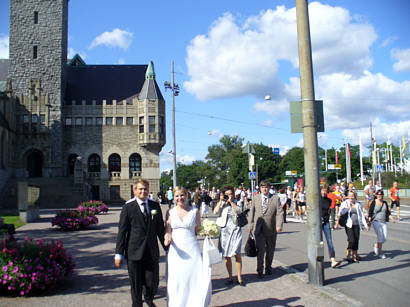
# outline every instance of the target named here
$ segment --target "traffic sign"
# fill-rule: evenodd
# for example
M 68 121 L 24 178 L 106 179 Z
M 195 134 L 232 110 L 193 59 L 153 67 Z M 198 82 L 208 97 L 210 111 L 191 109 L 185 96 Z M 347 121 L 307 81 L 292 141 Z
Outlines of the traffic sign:
M 297 176 L 297 171 L 286 171 L 285 174 L 287 176 Z
M 335 165 L 335 169 L 341 169 L 342 167 L 342 165 L 340 164 L 335 164 L 334 167 Z
M 249 172 L 249 179 L 252 180 L 256 180 L 256 172 Z
M 274 155 L 279 155 L 280 153 L 280 148 L 273 148 L 273 151 Z

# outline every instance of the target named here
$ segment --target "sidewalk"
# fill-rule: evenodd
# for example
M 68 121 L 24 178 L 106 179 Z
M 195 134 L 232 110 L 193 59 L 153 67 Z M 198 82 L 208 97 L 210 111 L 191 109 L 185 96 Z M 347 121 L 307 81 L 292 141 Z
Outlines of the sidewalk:
M 121 208 L 117 207 L 111 207 L 107 215 L 98 216 L 99 224 L 85 231 L 69 232 L 64 232 L 51 228 L 51 219 L 54 215 L 55 210 L 41 210 L 41 218 L 38 222 L 28 224 L 18 229 L 16 237 L 20 240 L 27 236 L 35 239 L 62 240 L 66 249 L 74 258 L 76 262 L 75 275 L 60 288 L 43 296 L 29 297 L 0 297 L 0 306 L 20 307 L 27 306 L 73 306 L 92 307 L 115 306 L 131 306 L 130 290 L 127 271 L 125 265 L 120 269 L 114 269 L 113 260 L 119 215 Z M 210 306 L 238 306 L 242 307 L 269 306 L 352 306 L 360 304 L 350 299 L 329 287 L 320 288 L 307 284 L 305 274 L 290 271 L 282 264 L 274 262 L 274 274 L 261 280 L 256 278 L 256 259 L 243 256 L 243 279 L 247 283 L 246 287 L 226 287 L 225 282 L 227 275 L 223 262 L 213 266 L 212 275 L 213 296 Z M 154 302 L 158 307 L 166 307 L 165 253 L 161 249 L 160 270 L 160 283 L 158 292 Z M 243 246 L 248 233 L 245 227 Z

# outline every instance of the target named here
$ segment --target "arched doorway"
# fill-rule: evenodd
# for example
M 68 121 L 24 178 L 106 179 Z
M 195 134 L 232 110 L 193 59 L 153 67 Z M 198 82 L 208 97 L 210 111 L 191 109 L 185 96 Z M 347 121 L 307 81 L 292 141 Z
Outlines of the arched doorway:
M 30 153 L 27 157 L 27 170 L 29 177 L 42 177 L 43 159 L 43 155 L 40 151 L 36 150 L 34 150 L 30 152 Z
M 70 154 L 68 158 L 68 175 L 70 176 L 74 174 L 75 163 L 77 159 L 78 155 L 76 154 Z

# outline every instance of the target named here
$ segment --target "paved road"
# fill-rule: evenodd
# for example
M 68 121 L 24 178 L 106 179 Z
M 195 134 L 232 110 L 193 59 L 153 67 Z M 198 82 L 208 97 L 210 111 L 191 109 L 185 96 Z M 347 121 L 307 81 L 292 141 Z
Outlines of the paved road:
M 113 258 L 120 208 L 111 208 L 107 215 L 99 216 L 100 223 L 87 230 L 75 232 L 64 232 L 53 229 L 50 222 L 55 210 L 41 210 L 41 220 L 35 223 L 30 223 L 18 229 L 16 237 L 20 240 L 27 236 L 37 239 L 42 238 L 49 240 L 62 240 L 66 249 L 72 254 L 76 262 L 76 270 L 74 276 L 58 290 L 44 293 L 31 297 L 0 297 L 0 306 L 15 307 L 37 307 L 50 306 L 57 307 L 80 306 L 88 307 L 123 306 L 131 306 L 130 289 L 127 271 L 125 266 L 120 269 L 113 269 Z M 224 286 L 227 276 L 224 264 L 220 263 L 212 267 L 212 281 L 213 293 L 211 306 L 257 307 L 283 306 L 360 306 L 359 303 L 330 288 L 324 287 L 318 288 L 307 284 L 303 274 L 290 273 L 282 269 L 275 269 L 274 274 L 261 280 L 256 279 L 255 265 L 256 258 L 243 257 L 243 278 L 248 283 L 246 287 L 235 286 L 231 287 Z M 161 249 L 160 268 L 160 281 L 158 293 L 154 302 L 160 307 L 166 307 L 165 253 Z M 275 262 L 275 267 L 279 267 L 281 263 Z
M 387 259 L 377 259 L 373 253 L 373 245 L 376 241 L 376 236 L 372 227 L 369 232 L 361 232 L 359 248 L 359 253 L 363 260 L 359 263 L 348 264 L 345 260 L 338 269 L 330 269 L 326 246 L 325 256 L 326 265 L 324 283 L 361 302 L 366 306 L 409 306 L 410 290 L 410 206 L 407 202 L 401 206 L 401 216 L 403 220 L 399 223 L 388 223 L 388 241 L 383 245 Z M 284 232 L 280 234 L 277 247 L 276 259 L 301 272 L 307 273 L 306 252 L 306 234 L 307 228 L 305 223 L 295 222 L 297 219 L 289 218 L 289 223 L 285 224 Z M 333 231 L 333 238 L 337 259 L 343 259 L 347 243 L 344 229 Z

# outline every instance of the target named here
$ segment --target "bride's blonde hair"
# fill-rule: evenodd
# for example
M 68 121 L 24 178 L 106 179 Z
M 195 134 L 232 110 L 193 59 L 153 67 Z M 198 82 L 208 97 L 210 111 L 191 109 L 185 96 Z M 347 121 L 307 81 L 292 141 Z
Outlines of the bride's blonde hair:
M 184 187 L 180 186 L 176 186 L 174 189 L 174 196 L 176 192 L 179 191 L 185 194 L 186 196 L 186 191 Z

